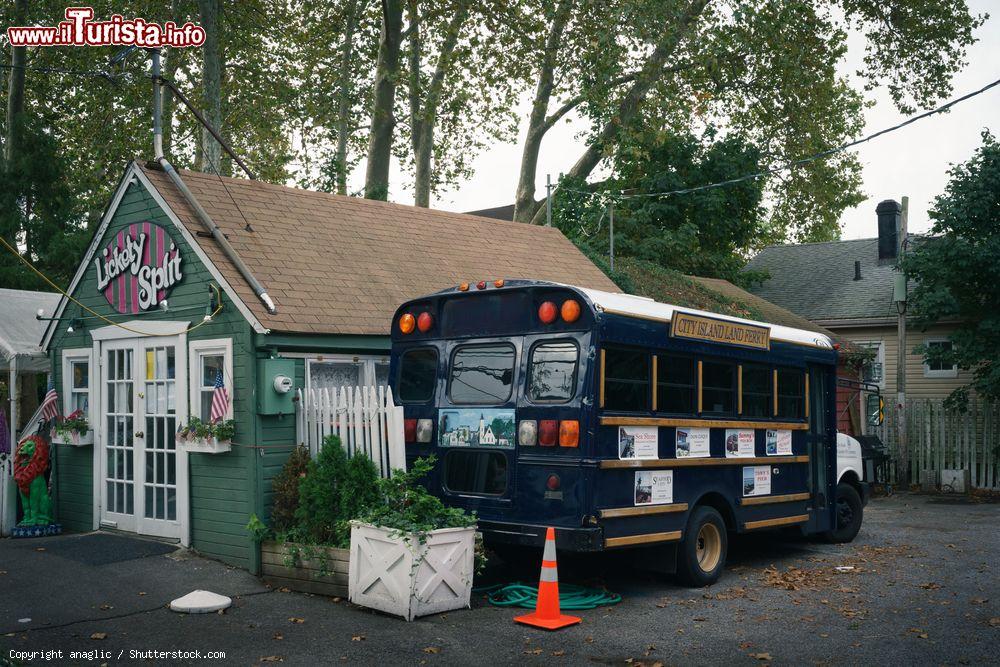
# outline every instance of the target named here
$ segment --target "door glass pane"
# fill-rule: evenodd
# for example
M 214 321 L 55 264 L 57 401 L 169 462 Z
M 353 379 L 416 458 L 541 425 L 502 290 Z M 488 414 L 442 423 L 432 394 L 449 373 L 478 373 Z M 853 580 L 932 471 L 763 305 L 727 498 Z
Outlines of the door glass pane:
M 176 351 L 173 345 L 164 345 L 148 350 L 145 356 L 147 365 L 152 364 L 152 370 L 147 366 L 144 384 L 147 398 L 144 404 L 145 439 L 144 444 L 146 452 L 145 475 L 143 482 L 144 508 L 144 518 L 152 520 L 176 520 L 176 485 L 177 481 L 175 436 L 177 403 Z
M 362 386 L 363 370 L 363 363 L 350 361 L 314 361 L 309 363 L 310 387 L 314 389 L 327 388 L 338 388 L 346 386 Z

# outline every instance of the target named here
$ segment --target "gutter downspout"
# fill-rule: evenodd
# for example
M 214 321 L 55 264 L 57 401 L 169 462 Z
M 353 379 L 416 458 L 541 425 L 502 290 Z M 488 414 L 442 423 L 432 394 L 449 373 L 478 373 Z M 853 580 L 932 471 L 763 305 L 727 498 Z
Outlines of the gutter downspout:
M 159 49 L 152 50 L 152 77 L 154 82 L 153 95 L 153 123 L 154 157 L 191 207 L 204 228 L 210 233 L 221 249 L 223 253 L 233 264 L 271 314 L 277 314 L 276 306 L 264 287 L 238 255 L 221 230 L 201 205 L 173 167 L 166 159 L 163 152 L 161 112 L 161 70 Z

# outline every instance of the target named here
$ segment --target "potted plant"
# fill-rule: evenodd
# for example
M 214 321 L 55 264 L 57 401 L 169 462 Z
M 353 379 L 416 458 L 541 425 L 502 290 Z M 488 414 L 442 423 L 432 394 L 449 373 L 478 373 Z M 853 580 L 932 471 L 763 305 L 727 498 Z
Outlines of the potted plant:
M 273 480 L 273 506 L 270 517 L 271 529 L 253 515 L 247 528 L 260 545 L 262 578 L 270 584 L 298 591 L 340 597 L 347 597 L 349 547 L 351 530 L 350 520 L 358 516 L 379 500 L 377 483 L 379 474 L 370 458 L 359 452 L 348 458 L 338 436 L 327 436 L 316 460 L 312 460 L 307 449 L 301 445 L 292 452 L 281 471 Z
M 475 516 L 460 509 L 447 507 L 420 483 L 433 467 L 434 457 L 417 460 L 409 472 L 395 471 L 392 477 L 379 480 L 380 502 L 352 523 L 349 564 L 349 598 L 353 603 L 403 617 L 408 621 L 418 616 L 469 607 L 475 564 Z
M 227 452 L 231 450 L 231 444 L 234 433 L 234 421 L 230 420 L 206 423 L 195 417 L 191 417 L 186 425 L 177 434 L 177 439 L 181 446 L 188 452 L 206 453 L 214 454 Z
M 55 422 L 51 435 L 51 443 L 56 444 L 62 444 L 76 446 L 93 445 L 94 435 L 83 409 L 79 409 L 62 419 Z

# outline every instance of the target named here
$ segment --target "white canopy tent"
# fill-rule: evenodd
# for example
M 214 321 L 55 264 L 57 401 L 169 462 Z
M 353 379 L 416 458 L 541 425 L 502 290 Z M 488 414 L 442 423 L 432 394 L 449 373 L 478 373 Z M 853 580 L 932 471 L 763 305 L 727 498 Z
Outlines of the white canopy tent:
M 61 296 L 57 294 L 0 288 L 0 372 L 7 371 L 10 398 L 8 424 L 11 447 L 15 447 L 18 440 L 20 385 L 19 376 L 25 374 L 51 372 L 49 360 L 40 346 L 47 322 L 35 317 L 40 309 L 45 317 L 52 317 Z M 0 459 L 0 535 L 8 535 L 14 523 L 16 502 L 15 497 L 15 486 L 12 479 L 13 465 L 11 455 Z

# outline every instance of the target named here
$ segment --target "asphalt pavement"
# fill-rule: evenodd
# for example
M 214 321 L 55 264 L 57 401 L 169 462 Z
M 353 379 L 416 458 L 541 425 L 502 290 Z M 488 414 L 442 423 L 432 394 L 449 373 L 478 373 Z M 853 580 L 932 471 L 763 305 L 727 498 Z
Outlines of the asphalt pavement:
M 626 555 L 597 559 L 560 557 L 560 581 L 608 587 L 625 598 L 618 606 L 581 612 L 582 624 L 553 633 L 513 624 L 514 610 L 490 607 L 480 596 L 474 599 L 473 608 L 405 622 L 334 599 L 272 590 L 247 572 L 155 542 L 102 534 L 0 541 L 0 656 L 20 664 L 42 664 L 45 650 L 56 664 L 271 664 L 445 664 L 478 665 L 534 664 L 683 665 L 752 664 L 979 665 L 1000 663 L 1000 503 L 905 494 L 871 501 L 859 537 L 850 545 L 828 545 L 777 532 L 741 538 L 731 545 L 729 565 L 720 582 L 706 589 L 685 589 L 664 576 L 635 571 Z M 198 588 L 232 596 L 235 604 L 223 614 L 189 616 L 168 611 L 168 602 Z M 477 584 L 537 579 L 538 562 L 513 566 L 494 560 Z

